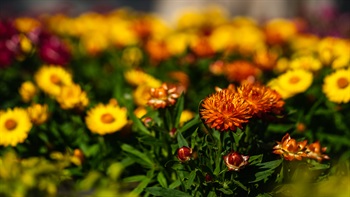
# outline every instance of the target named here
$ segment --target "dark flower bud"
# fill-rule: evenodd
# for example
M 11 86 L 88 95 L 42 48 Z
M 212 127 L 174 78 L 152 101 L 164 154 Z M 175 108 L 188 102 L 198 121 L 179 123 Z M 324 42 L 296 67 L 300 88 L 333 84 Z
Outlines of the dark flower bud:
M 177 157 L 181 162 L 185 162 L 191 159 L 192 153 L 192 149 L 188 147 L 184 146 L 180 148 L 177 151 Z
M 239 171 L 242 168 L 247 165 L 248 165 L 248 162 L 249 156 L 245 156 L 240 154 L 236 152 L 232 152 L 224 156 L 224 161 L 229 170 Z

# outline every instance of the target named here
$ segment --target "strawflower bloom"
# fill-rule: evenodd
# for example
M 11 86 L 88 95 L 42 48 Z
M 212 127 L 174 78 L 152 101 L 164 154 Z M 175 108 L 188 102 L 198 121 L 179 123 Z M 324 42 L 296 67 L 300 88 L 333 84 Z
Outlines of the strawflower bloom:
M 136 86 L 138 86 L 146 84 L 151 87 L 158 87 L 161 85 L 161 81 L 148 74 L 143 71 L 137 69 L 133 69 L 124 73 L 125 80 L 130 84 Z
M 181 162 L 185 162 L 190 160 L 192 155 L 192 151 L 193 152 L 191 148 L 184 146 L 180 148 L 177 151 L 177 157 Z
M 248 61 L 239 60 L 229 63 L 225 64 L 224 69 L 224 73 L 229 81 L 232 82 L 241 82 L 247 80 L 254 82 L 259 75 L 261 74 L 261 70 Z
M 269 86 L 273 89 L 277 90 L 282 96 L 285 99 L 295 95 L 296 94 L 304 92 L 309 88 L 312 83 L 313 79 L 313 76 L 311 72 L 301 69 L 298 69 L 294 70 L 290 70 L 285 73 L 280 75 L 273 83 L 269 83 Z
M 301 141 L 302 142 L 297 142 L 295 139 L 291 138 L 289 134 L 288 133 L 282 138 L 281 142 L 277 142 L 277 145 L 272 148 L 274 149 L 273 153 L 281 155 L 287 160 L 291 161 L 295 159 L 300 160 L 302 160 L 302 158 L 307 156 L 307 155 L 304 150 L 307 144 L 307 140 Z
M 349 65 L 350 59 L 350 52 L 349 54 L 350 46 L 350 42 L 344 39 L 337 38 L 333 37 L 326 37 L 321 40 L 318 45 L 317 49 L 320 60 L 326 65 L 331 65 L 333 69 L 336 69 L 344 67 L 348 65 Z
M 204 121 L 204 123 L 210 127 L 220 131 L 236 131 L 237 128 L 243 128 L 243 124 L 247 123 L 252 116 L 252 110 L 249 103 L 244 100 L 241 96 L 228 89 L 223 90 L 215 93 L 211 95 L 204 99 L 201 105 L 200 113 L 201 117 Z
M 180 125 L 182 125 L 186 122 L 192 119 L 193 119 L 194 115 L 194 113 L 192 111 L 188 110 L 183 110 L 181 114 L 179 122 L 180 122 Z
M 15 146 L 19 143 L 23 143 L 25 139 L 27 139 L 28 134 L 32 127 L 32 123 L 31 122 L 28 114 L 26 110 L 21 108 L 16 108 L 12 109 L 8 109 L 0 114 L 0 145 L 5 146 Z
M 127 110 L 124 108 L 122 108 L 115 104 L 108 104 L 106 105 L 102 104 L 98 104 L 87 112 L 87 116 L 85 117 L 85 121 L 88 128 L 92 133 L 96 133 L 100 135 L 103 135 L 112 133 L 116 132 L 120 130 L 128 123 L 127 118 Z
M 154 107 L 155 109 L 164 108 L 168 106 L 171 106 L 175 104 L 177 99 L 179 96 L 178 92 L 177 91 L 177 87 L 173 85 L 169 85 L 165 83 L 163 83 L 161 87 L 155 88 L 151 88 L 150 91 L 151 98 L 149 99 L 147 104 L 150 106 Z
M 39 69 L 36 73 L 35 76 L 35 80 L 38 87 L 46 93 L 52 96 L 56 96 L 60 94 L 62 86 L 72 85 L 73 83 L 71 74 L 67 72 L 64 68 L 58 66 L 50 65 L 48 66 L 44 66 Z
M 340 69 L 325 77 L 324 82 L 322 89 L 327 98 L 331 101 L 337 103 L 348 103 L 350 100 L 350 68 L 346 68 L 348 69 Z
M 319 141 L 317 141 L 313 143 L 306 146 L 306 151 L 305 151 L 307 155 L 305 156 L 308 158 L 318 160 L 316 161 L 320 162 L 324 159 L 330 159 L 328 155 L 322 154 L 326 151 L 327 147 L 321 147 Z
M 264 28 L 266 37 L 268 43 L 272 45 L 279 44 L 283 44 L 285 43 L 295 35 L 297 34 L 297 30 L 296 26 L 293 21 L 285 19 L 277 18 L 269 21 L 267 23 Z
M 67 86 L 63 86 L 59 95 L 57 95 L 56 99 L 58 103 L 59 103 L 61 108 L 66 110 L 68 109 L 72 109 L 74 108 L 80 110 L 84 109 L 88 104 L 89 102 L 86 92 L 84 92 L 78 84 L 74 84 Z
M 238 88 L 237 91 L 250 105 L 252 109 L 252 114 L 256 115 L 260 117 L 265 114 L 268 113 L 280 114 L 282 111 L 285 103 L 282 99 L 281 95 L 277 93 L 277 91 L 271 89 L 271 88 L 257 84 L 245 83 Z
M 311 71 L 316 71 L 322 68 L 322 64 L 320 60 L 312 56 L 300 56 L 302 57 L 298 57 L 290 61 L 290 68 L 295 69 L 303 69 Z
M 48 105 L 46 104 L 32 104 L 31 106 L 27 108 L 27 111 L 29 116 L 32 123 L 36 125 L 40 125 L 44 123 L 48 120 L 49 116 Z
M 275 66 L 277 61 L 278 55 L 276 51 L 264 49 L 260 49 L 256 51 L 253 57 L 253 60 L 257 67 L 263 70 L 272 70 Z
M 25 82 L 21 84 L 21 86 L 19 90 L 19 92 L 23 101 L 26 102 L 26 103 L 31 101 L 36 94 L 37 93 L 37 89 L 35 85 L 30 81 L 25 81 Z
M 233 151 L 223 157 L 225 164 L 227 167 L 229 171 L 238 171 L 244 167 L 244 166 L 248 165 L 248 162 L 249 156 L 245 156 L 240 154 L 241 153 L 235 152 Z

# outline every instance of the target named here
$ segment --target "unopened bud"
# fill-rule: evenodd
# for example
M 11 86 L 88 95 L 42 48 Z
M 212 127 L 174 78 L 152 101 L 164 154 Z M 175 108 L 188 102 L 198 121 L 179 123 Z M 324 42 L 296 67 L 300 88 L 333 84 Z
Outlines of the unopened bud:
M 224 161 L 229 170 L 239 171 L 242 168 L 248 164 L 248 162 L 249 156 L 245 156 L 240 154 L 236 152 L 232 152 L 224 156 Z
M 191 159 L 192 153 L 192 149 L 188 147 L 184 146 L 180 148 L 177 151 L 177 157 L 181 162 L 185 162 Z

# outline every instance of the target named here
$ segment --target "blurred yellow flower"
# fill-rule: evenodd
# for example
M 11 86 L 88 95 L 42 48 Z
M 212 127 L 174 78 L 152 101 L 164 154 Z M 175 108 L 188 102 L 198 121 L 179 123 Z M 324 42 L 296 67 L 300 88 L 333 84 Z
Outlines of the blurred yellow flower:
M 180 32 L 176 32 L 171 34 L 165 38 L 165 43 L 166 47 L 171 55 L 180 55 L 184 53 L 187 49 L 190 43 L 193 36 L 192 34 Z
M 36 94 L 37 93 L 37 89 L 35 85 L 30 81 L 25 81 L 25 82 L 21 84 L 21 86 L 19 90 L 19 92 L 23 101 L 26 102 L 26 103 L 31 101 Z
M 274 70 L 278 72 L 278 73 L 282 73 L 287 71 L 288 70 L 290 65 L 289 65 L 290 63 L 288 59 L 283 57 L 279 59 L 278 59 L 275 68 L 274 66 Z
M 138 47 L 127 47 L 129 48 L 125 48 L 122 53 L 122 59 L 124 63 L 128 66 L 138 66 L 143 59 L 143 55 L 141 49 Z
M 140 85 L 134 90 L 133 94 L 133 98 L 136 105 L 141 106 L 146 106 L 148 101 L 151 97 L 150 92 L 151 87 L 149 85 L 145 84 L 144 85 Z
M 8 109 L 3 113 L 1 113 L 0 118 L 0 145 L 5 146 L 15 146 L 19 143 L 22 143 L 27 138 L 28 134 L 32 127 L 32 123 L 31 122 L 28 114 L 26 110 L 21 108 L 16 108 L 12 109 Z
M 221 51 L 232 48 L 235 40 L 234 36 L 231 35 L 235 34 L 235 28 L 231 25 L 221 25 L 214 29 L 212 33 L 210 34 L 209 38 L 209 42 L 215 51 Z
M 312 53 L 316 51 L 318 43 L 320 39 L 315 35 L 311 34 L 296 34 L 290 41 L 290 43 L 292 50 L 298 54 L 310 55 Z
M 137 118 L 142 118 L 143 116 L 147 114 L 147 109 L 145 107 L 141 106 L 137 107 L 134 111 L 134 115 L 135 114 Z
M 322 68 L 322 64 L 319 59 L 316 58 L 312 56 L 302 56 L 291 60 L 290 63 L 290 68 L 293 69 L 303 69 L 311 71 L 316 71 Z
M 100 32 L 94 31 L 96 32 L 91 32 L 88 34 L 84 34 L 81 38 L 81 44 L 84 49 L 88 54 L 93 55 L 99 54 L 101 51 L 106 50 L 109 45 L 109 41 L 107 37 L 103 34 Z
M 321 61 L 326 65 L 331 65 L 333 69 L 341 68 L 349 65 L 350 63 L 350 41 L 343 39 L 332 37 L 326 37 L 321 40 L 318 45 L 318 54 L 320 58 Z
M 41 26 L 41 24 L 37 19 L 29 17 L 17 17 L 14 22 L 15 26 L 20 32 L 27 33 Z
M 82 110 L 88 105 L 89 101 L 86 92 L 84 92 L 78 84 L 70 84 L 72 85 L 63 86 L 62 85 L 60 94 L 57 95 L 56 99 L 58 103 L 59 103 L 61 108 L 66 110 L 75 108 L 76 109 Z
M 322 89 L 327 98 L 331 101 L 337 103 L 348 103 L 350 100 L 350 69 L 349 67 L 346 69 L 339 69 L 334 72 L 331 74 L 325 77 Z
M 73 84 L 71 74 L 69 73 L 63 68 L 59 66 L 49 65 L 50 66 L 45 65 L 40 68 L 35 74 L 35 80 L 39 88 L 45 92 L 46 93 L 52 96 L 56 96 L 60 94 L 61 90 L 61 87 L 64 86 Z
M 29 116 L 32 123 L 36 125 L 40 125 L 46 122 L 49 116 L 48 105 L 46 104 L 40 105 L 42 104 L 32 104 L 31 106 L 27 108 L 27 111 Z
M 134 69 L 133 69 L 126 72 L 125 72 L 124 76 L 127 82 L 132 85 L 137 86 L 141 85 L 145 85 L 145 84 L 151 87 L 157 87 L 161 85 L 161 81 L 160 81 L 152 76 L 140 70 Z
M 28 37 L 24 35 L 20 35 L 20 45 L 21 51 L 22 51 L 27 54 L 28 53 L 33 49 L 33 45 L 31 41 Z
M 313 76 L 311 72 L 301 69 L 298 69 L 294 70 L 289 70 L 285 73 L 280 75 L 276 80 L 274 80 L 267 85 L 276 90 L 285 99 L 293 96 L 296 94 L 301 93 L 305 91 L 309 88 L 313 81 Z
M 138 38 L 135 31 L 133 30 L 131 25 L 132 25 L 130 21 L 128 21 L 120 19 L 110 20 L 110 26 L 109 37 L 113 45 L 114 44 L 116 46 L 127 46 L 135 44 L 139 42 Z
M 249 55 L 256 51 L 257 50 L 266 48 L 265 43 L 265 37 L 262 31 L 257 27 L 249 25 L 245 26 L 243 26 L 235 28 L 235 30 L 232 35 L 233 42 L 232 45 L 233 45 L 235 50 L 243 55 Z
M 128 123 L 127 118 L 127 112 L 126 108 L 122 108 L 116 105 L 107 104 L 107 105 L 102 104 L 98 104 L 87 112 L 87 116 L 85 117 L 85 121 L 88 128 L 92 133 L 96 133 L 100 135 L 103 135 L 112 133 L 116 132 L 120 130 Z
M 180 122 L 180 126 L 181 126 L 188 121 L 192 119 L 193 119 L 193 118 L 195 114 L 195 113 L 189 110 L 183 110 L 180 117 L 180 121 L 178 122 Z
M 286 19 L 278 18 L 270 20 L 266 23 L 264 28 L 266 37 L 268 43 L 272 45 L 279 44 L 283 44 L 297 34 L 297 30 L 296 26 L 293 21 Z

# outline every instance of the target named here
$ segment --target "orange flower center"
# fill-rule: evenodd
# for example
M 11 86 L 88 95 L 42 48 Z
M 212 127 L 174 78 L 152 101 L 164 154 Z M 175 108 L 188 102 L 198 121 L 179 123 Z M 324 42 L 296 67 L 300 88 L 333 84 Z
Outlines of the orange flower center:
M 300 78 L 298 76 L 294 76 L 290 78 L 289 81 L 291 84 L 295 84 L 299 82 L 300 80 Z
M 346 78 L 342 77 L 338 79 L 337 82 L 338 87 L 342 89 L 346 88 L 349 84 L 349 82 Z
M 12 130 L 14 130 L 17 126 L 17 122 L 16 121 L 12 119 L 8 119 L 5 123 L 5 128 L 11 131 Z
M 104 114 L 101 116 L 101 121 L 104 123 L 109 124 L 115 121 L 114 117 L 110 114 L 108 113 Z
M 59 85 L 61 82 L 60 78 L 56 75 L 54 74 L 53 73 L 50 77 L 51 82 L 57 85 Z

